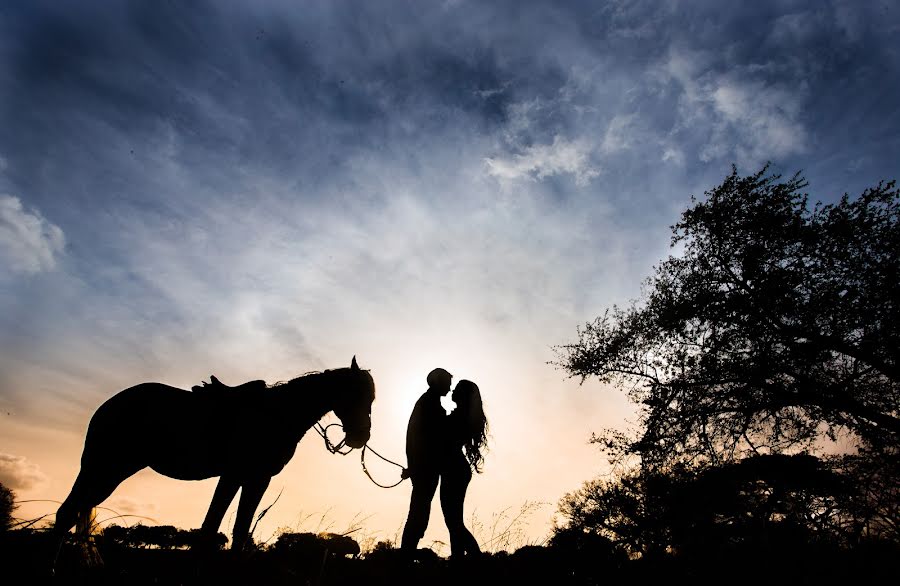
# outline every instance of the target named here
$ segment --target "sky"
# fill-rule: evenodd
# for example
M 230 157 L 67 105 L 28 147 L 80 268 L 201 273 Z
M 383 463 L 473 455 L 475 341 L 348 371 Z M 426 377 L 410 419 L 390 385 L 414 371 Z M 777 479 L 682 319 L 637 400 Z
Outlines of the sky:
M 24 502 L 16 514 L 29 518 L 54 512 L 75 479 L 88 420 L 104 399 L 139 382 L 156 381 L 187 389 L 214 374 L 228 385 L 259 378 L 274 383 L 314 370 L 348 366 L 353 355 L 377 383 L 370 446 L 391 460 L 404 462 L 405 423 L 432 367 L 479 384 L 491 428 L 484 471 L 470 485 L 464 514 L 484 549 L 493 550 L 544 542 L 553 524 L 558 500 L 584 482 L 612 471 L 590 439 L 592 431 L 629 428 L 635 412 L 621 393 L 590 380 L 581 383 L 554 366 L 554 347 L 576 340 L 578 326 L 641 295 L 641 283 L 670 251 L 671 226 L 694 197 L 719 184 L 732 171 L 803 172 L 812 200 L 833 201 L 900 174 L 900 8 L 888 1 L 493 1 L 66 2 L 17 0 L 0 4 L 0 478 Z M 310 431 L 285 469 L 273 480 L 261 506 L 277 501 L 256 530 L 257 540 L 272 540 L 280 530 L 353 532 L 359 540 L 397 540 L 405 521 L 410 485 L 378 488 L 362 473 L 358 453 L 331 455 Z M 216 479 L 183 483 L 146 470 L 125 481 L 102 506 L 100 519 L 197 527 L 203 519 Z M 437 501 L 423 545 L 449 553 Z M 399 469 L 367 456 L 367 467 L 381 484 L 397 482 Z M 229 532 L 233 506 L 221 530 Z

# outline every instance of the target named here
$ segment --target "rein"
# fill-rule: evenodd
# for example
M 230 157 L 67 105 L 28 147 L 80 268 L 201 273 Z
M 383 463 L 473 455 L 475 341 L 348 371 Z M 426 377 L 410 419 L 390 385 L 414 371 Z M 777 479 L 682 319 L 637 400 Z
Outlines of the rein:
M 347 455 L 354 449 L 352 448 L 342 451 L 346 447 L 345 440 L 341 440 L 338 444 L 332 444 L 327 435 L 327 429 L 333 426 L 343 427 L 340 423 L 333 423 L 323 427 L 320 423 L 316 422 L 314 429 L 324 440 L 326 449 L 333 454 Z M 384 485 L 376 481 L 367 469 L 365 462 L 365 457 L 367 450 L 372 452 L 376 456 L 387 462 L 405 470 L 404 466 L 386 458 L 377 452 L 367 444 L 361 450 L 360 461 L 363 471 L 370 480 L 376 485 L 383 488 L 392 488 L 397 486 L 405 480 L 407 476 L 401 475 L 400 480 L 393 484 L 389 485 Z

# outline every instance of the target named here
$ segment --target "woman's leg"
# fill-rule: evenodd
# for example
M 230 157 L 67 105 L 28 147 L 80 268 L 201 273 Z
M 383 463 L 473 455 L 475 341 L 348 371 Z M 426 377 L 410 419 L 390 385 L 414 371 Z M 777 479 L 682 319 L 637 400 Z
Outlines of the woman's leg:
M 443 514 L 450 535 L 451 549 L 451 557 L 457 558 L 469 554 L 475 554 L 480 553 L 480 549 L 474 537 L 464 524 L 464 502 L 466 493 L 472 474 L 467 464 L 463 466 L 453 466 L 442 475 L 440 496 Z
M 445 523 L 449 533 L 452 558 L 462 557 L 464 550 L 461 538 L 461 530 L 464 525 L 463 518 L 464 488 L 458 471 L 445 471 L 442 477 L 440 489 L 440 502 Z

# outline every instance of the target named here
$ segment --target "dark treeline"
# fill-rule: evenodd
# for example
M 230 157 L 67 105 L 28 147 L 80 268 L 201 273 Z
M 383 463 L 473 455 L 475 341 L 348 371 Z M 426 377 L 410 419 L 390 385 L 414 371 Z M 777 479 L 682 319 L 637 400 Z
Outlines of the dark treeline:
M 734 548 L 718 547 L 703 556 L 672 554 L 656 558 L 628 556 L 614 540 L 580 529 L 558 529 L 545 545 L 527 545 L 510 552 L 496 552 L 457 562 L 433 554 L 411 564 L 391 542 L 381 542 L 365 553 L 347 536 L 305 533 L 286 533 L 270 545 L 252 545 L 240 556 L 219 546 L 210 550 L 178 548 L 163 535 L 171 532 L 167 527 L 156 533 L 139 530 L 129 537 L 129 531 L 110 527 L 94 536 L 92 545 L 103 562 L 99 565 L 74 544 L 69 544 L 57 561 L 57 575 L 41 573 L 43 558 L 39 553 L 49 545 L 47 532 L 22 530 L 7 533 L 1 540 L 4 554 L 3 576 L 10 584 L 175 585 L 230 584 L 345 586 L 363 584 L 377 586 L 422 584 L 524 584 L 583 585 L 617 583 L 637 584 L 682 583 L 687 580 L 702 584 L 726 583 L 733 584 L 851 584 L 863 579 L 866 584 L 892 584 L 898 568 L 897 549 L 869 547 L 850 549 L 816 547 L 792 538 L 779 541 L 734 544 Z M 144 535 L 147 541 L 138 541 L 137 536 Z
M 161 525 L 151 526 L 139 524 L 128 527 L 117 525 L 111 525 L 105 528 L 102 533 L 104 540 L 126 547 L 139 548 L 180 549 L 187 549 L 197 546 L 200 542 L 208 539 L 199 529 L 185 530 L 169 525 Z M 227 537 L 220 531 L 210 545 L 219 550 L 227 544 Z

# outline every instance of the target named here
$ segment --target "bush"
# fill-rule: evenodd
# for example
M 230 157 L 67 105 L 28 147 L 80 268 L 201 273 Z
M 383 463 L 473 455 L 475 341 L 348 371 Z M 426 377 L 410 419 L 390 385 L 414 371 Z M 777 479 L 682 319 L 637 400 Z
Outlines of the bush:
M 13 491 L 0 483 L 0 530 L 5 531 L 10 529 L 13 524 L 13 520 L 12 513 L 15 508 L 15 497 Z

